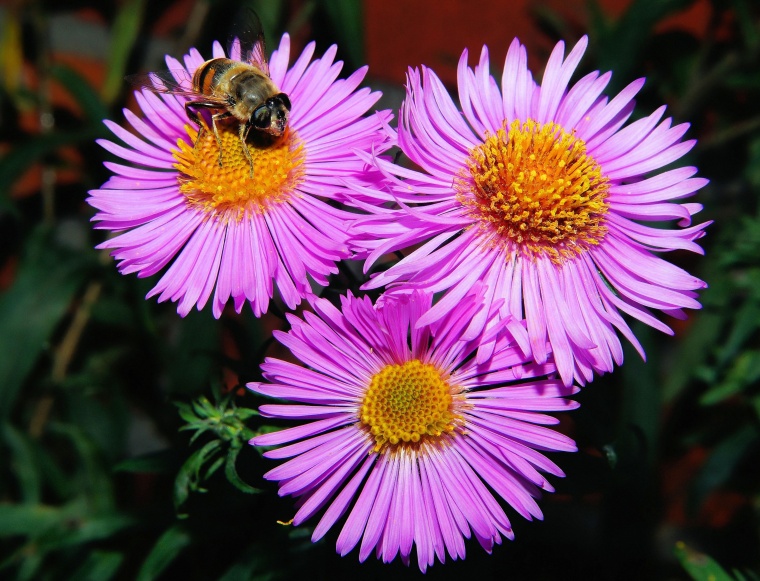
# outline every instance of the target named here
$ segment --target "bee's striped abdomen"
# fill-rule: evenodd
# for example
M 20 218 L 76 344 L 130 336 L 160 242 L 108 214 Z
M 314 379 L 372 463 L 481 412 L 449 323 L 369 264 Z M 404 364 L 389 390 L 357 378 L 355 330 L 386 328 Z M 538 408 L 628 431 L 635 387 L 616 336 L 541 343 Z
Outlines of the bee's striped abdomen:
M 237 63 L 235 61 L 225 58 L 216 58 L 207 61 L 196 70 L 193 77 L 193 85 L 195 90 L 200 93 L 206 95 L 213 95 L 218 84 L 221 78 L 227 70 Z

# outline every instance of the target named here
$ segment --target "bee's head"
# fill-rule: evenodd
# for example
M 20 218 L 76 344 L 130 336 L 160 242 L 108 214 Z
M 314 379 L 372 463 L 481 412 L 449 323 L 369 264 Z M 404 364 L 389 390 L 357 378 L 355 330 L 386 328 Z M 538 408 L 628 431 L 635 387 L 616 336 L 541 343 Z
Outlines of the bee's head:
M 282 92 L 268 99 L 261 105 L 255 109 L 251 120 L 253 127 L 276 137 L 281 136 L 287 126 L 291 104 L 287 95 Z

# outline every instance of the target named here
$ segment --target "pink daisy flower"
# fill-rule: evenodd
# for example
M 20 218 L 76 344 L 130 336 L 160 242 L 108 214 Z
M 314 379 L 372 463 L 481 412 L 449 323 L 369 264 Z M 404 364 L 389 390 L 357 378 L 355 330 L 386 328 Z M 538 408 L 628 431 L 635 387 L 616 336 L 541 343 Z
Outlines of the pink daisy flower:
M 422 171 L 407 170 L 381 158 L 374 161 L 392 183 L 384 189 L 363 189 L 356 199 L 373 215 L 355 222 L 356 245 L 367 258 L 366 270 L 384 254 L 418 244 L 422 245 L 397 264 L 378 274 L 364 287 L 408 292 L 414 288 L 447 293 L 419 322 L 424 325 L 446 315 L 478 280 L 487 286 L 486 303 L 502 301 L 501 314 L 525 319 L 534 357 L 540 363 L 547 361 L 549 345 L 564 383 L 591 381 L 594 372 L 609 372 L 624 359 L 616 328 L 645 356 L 621 312 L 672 335 L 672 330 L 649 310 L 657 310 L 682 318 L 684 308 L 700 309 L 695 291 L 706 287 L 705 283 L 652 253 L 681 250 L 703 253 L 695 241 L 703 236 L 706 223 L 691 226 L 691 217 L 701 209 L 701 204 L 677 203 L 707 184 L 691 166 L 657 172 L 688 153 L 695 141 L 680 141 L 689 125 L 671 126 L 671 119 L 663 119 L 664 106 L 647 117 L 626 125 L 643 79 L 633 82 L 610 101 L 602 93 L 612 74 L 590 73 L 573 85 L 568 84 L 588 44 L 584 36 L 565 59 L 562 41 L 552 51 L 541 85 L 531 79 L 525 48 L 515 39 L 507 54 L 500 86 L 490 74 L 487 47 L 474 70 L 468 67 L 466 50 L 458 65 L 459 111 L 436 75 L 429 68 L 409 71 L 406 98 L 400 110 L 397 145 Z M 483 361 L 491 354 L 486 345 L 477 356 Z M 485 324 L 483 313 L 472 322 L 475 327 Z M 660 222 L 655 228 L 644 223 Z
M 178 302 L 178 314 L 185 316 L 194 305 L 201 310 L 212 296 L 213 314 L 218 318 L 230 298 L 239 313 L 247 300 L 257 317 L 266 312 L 275 284 L 287 308 L 293 308 L 311 291 L 309 278 L 325 286 L 328 274 L 337 272 L 335 262 L 350 256 L 345 223 L 349 214 L 329 202 L 341 197 L 348 183 L 361 177 L 367 165 L 355 155 L 354 150 L 382 149 L 385 138 L 379 127 L 391 117 L 388 112 L 362 118 L 381 95 L 366 88 L 356 90 L 366 74 L 366 66 L 345 79 L 337 79 L 343 63 L 334 61 L 336 46 L 330 47 L 323 57 L 312 60 L 315 45 L 311 42 L 289 69 L 290 41 L 286 34 L 269 62 L 271 79 L 292 103 L 286 132 L 276 141 L 260 146 L 248 144 L 246 156 L 236 127 L 220 127 L 218 142 L 209 126 L 199 127 L 190 121 L 184 107 L 188 96 L 139 91 L 135 95 L 143 116 L 124 110 L 133 132 L 106 120 L 108 127 L 124 145 L 102 140 L 101 146 L 130 164 L 105 163 L 114 175 L 99 189 L 91 191 L 88 202 L 99 211 L 95 216 L 96 227 L 120 233 L 98 247 L 111 249 L 121 272 L 146 277 L 168 268 L 148 295 Z M 167 66 L 184 88 L 190 89 L 193 72 L 206 61 L 194 48 L 184 58 L 184 64 L 167 56 Z M 213 58 L 226 57 L 220 43 L 214 44 Z M 230 58 L 240 60 L 240 46 L 234 45 Z M 211 124 L 201 115 L 201 123 Z
M 455 307 L 433 324 L 419 324 L 431 309 L 432 294 L 419 292 L 382 299 L 374 307 L 368 298 L 345 297 L 342 301 L 342 312 L 323 299 L 312 300 L 313 313 L 306 312 L 303 320 L 289 314 L 292 330 L 277 336 L 308 368 L 272 358 L 261 365 L 268 383 L 250 383 L 249 387 L 259 393 L 297 403 L 261 405 L 260 411 L 265 417 L 303 420 L 307 423 L 253 438 L 252 445 L 285 446 L 265 452 L 268 458 L 290 459 L 264 476 L 280 482 L 279 494 L 300 497 L 293 525 L 299 525 L 325 507 L 311 540 L 318 541 L 347 512 L 336 547 L 342 557 L 359 544 L 359 561 L 363 561 L 373 552 L 386 563 L 399 555 L 407 565 L 414 545 L 421 571 L 439 560 L 465 558 L 465 539 L 473 535 L 488 552 L 505 537 L 514 538 L 510 522 L 497 498 L 503 499 L 525 519 L 543 518 L 536 500 L 542 490 L 554 490 L 541 472 L 563 477 L 563 472 L 540 452 L 577 450 L 572 440 L 544 426 L 557 423 L 557 419 L 544 413 L 575 409 L 578 404 L 565 398 L 578 390 L 552 378 L 556 367 L 549 361 L 539 365 L 526 355 L 527 335 L 521 323 L 506 318 L 489 330 L 489 338 L 480 334 L 462 339 L 470 320 L 483 306 L 483 288 L 476 285 Z M 493 357 L 479 365 L 473 355 L 484 338 L 494 342 Z

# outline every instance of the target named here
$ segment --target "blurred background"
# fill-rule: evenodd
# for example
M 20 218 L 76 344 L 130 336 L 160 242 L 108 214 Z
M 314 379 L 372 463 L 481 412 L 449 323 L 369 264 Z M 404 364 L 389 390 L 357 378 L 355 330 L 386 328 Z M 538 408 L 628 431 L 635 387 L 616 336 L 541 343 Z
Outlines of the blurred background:
M 93 140 L 108 136 L 101 119 L 123 122 L 123 107 L 136 108 L 124 75 L 165 68 L 163 54 L 179 57 L 192 45 L 208 57 L 213 39 L 225 43 L 250 6 L 259 13 L 272 50 L 285 30 L 292 35 L 296 52 L 315 39 L 318 54 L 337 42 L 346 75 L 368 63 L 368 83 L 386 94 L 379 107 L 399 107 L 407 66 L 429 65 L 454 89 L 456 61 L 466 46 L 473 65 L 483 43 L 489 44 L 492 71 L 498 79 L 506 50 L 514 35 L 526 43 L 537 80 L 554 43 L 590 34 L 590 47 L 575 78 L 595 69 L 615 71 L 607 95 L 646 75 L 635 117 L 646 115 L 665 102 L 674 121 L 692 123 L 687 136 L 700 142 L 679 165 L 696 165 L 711 184 L 694 198 L 706 207 L 697 219 L 715 221 L 704 240 L 706 257 L 675 254 L 670 258 L 711 285 L 701 297 L 705 309 L 673 324 L 675 338 L 636 326 L 649 358 L 646 364 L 629 348 L 622 369 L 594 381 L 578 397 L 582 408 L 562 418 L 561 429 L 578 441 L 579 453 L 551 456 L 568 473 L 542 501 L 544 522 L 526 522 L 509 510 L 517 536 L 488 555 L 470 541 L 466 561 L 434 565 L 428 579 L 760 579 L 760 50 L 760 3 L 756 0 L 415 0 L 407 3 L 382 0 L 121 0 L 3 0 L 0 11 L 0 578 L 27 580 L 272 579 L 408 579 L 421 577 L 415 566 L 358 562 L 356 551 L 341 559 L 333 548 L 339 528 L 313 546 L 309 526 L 282 526 L 294 514 L 293 499 L 281 499 L 261 475 L 274 465 L 245 443 L 262 422 L 251 412 L 260 402 L 241 386 L 256 378 L 263 355 L 284 355 L 271 340 L 271 329 L 283 326 L 280 317 L 227 313 L 217 322 L 208 309 L 180 320 L 173 305 L 143 299 L 155 281 L 119 275 L 111 258 L 93 248 L 104 236 L 91 228 L 86 194 L 109 178 L 102 162 L 110 158 Z

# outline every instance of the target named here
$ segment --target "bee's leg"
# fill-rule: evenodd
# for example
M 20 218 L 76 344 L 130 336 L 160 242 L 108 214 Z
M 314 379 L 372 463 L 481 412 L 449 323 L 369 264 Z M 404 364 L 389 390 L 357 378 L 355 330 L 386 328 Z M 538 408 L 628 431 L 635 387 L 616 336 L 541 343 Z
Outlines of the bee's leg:
M 186 114 L 191 121 L 197 124 L 199 128 L 195 144 L 199 142 L 202 136 L 202 133 L 204 129 L 204 125 L 200 122 L 200 118 L 197 111 L 192 108 L 198 106 L 198 103 L 191 101 L 185 103 L 185 108 Z
M 221 139 L 219 135 L 216 123 L 219 120 L 227 118 L 231 116 L 230 113 L 225 111 L 225 112 L 215 114 L 211 116 L 212 122 L 212 128 L 218 145 L 219 151 L 219 166 L 222 167 L 223 165 L 223 155 L 222 144 Z
M 253 178 L 254 172 L 253 161 L 248 147 L 246 143 L 247 137 L 251 127 L 251 123 L 250 120 L 244 124 L 241 124 L 239 130 L 239 134 L 244 153 L 249 162 L 250 170 L 250 177 Z

